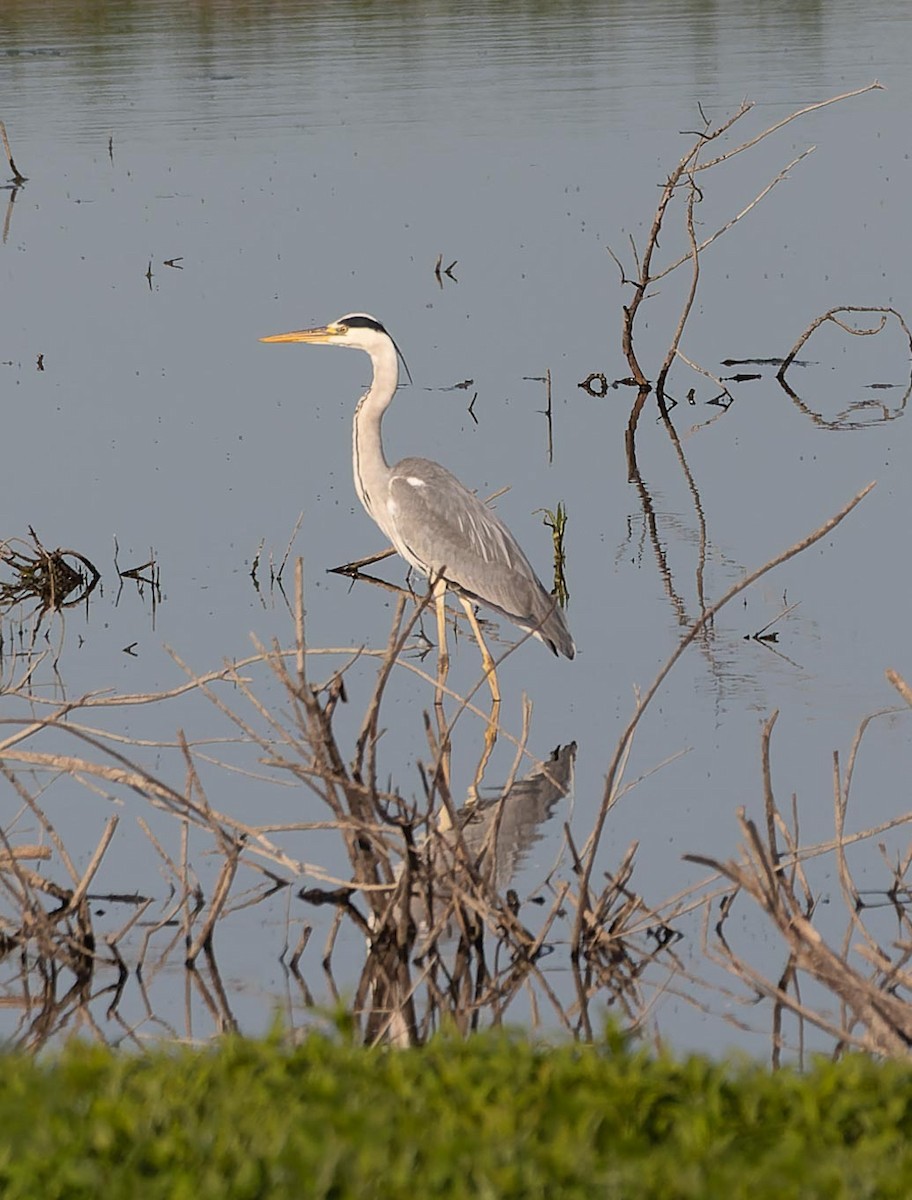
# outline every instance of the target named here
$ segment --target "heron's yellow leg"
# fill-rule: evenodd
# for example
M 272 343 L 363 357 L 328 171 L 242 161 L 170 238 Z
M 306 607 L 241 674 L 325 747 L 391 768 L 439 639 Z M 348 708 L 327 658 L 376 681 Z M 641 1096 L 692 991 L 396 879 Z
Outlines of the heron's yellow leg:
M 459 597 L 465 611 L 482 657 L 482 663 L 495 708 L 499 705 L 501 700 L 494 661 L 487 647 L 483 637 L 471 602 L 464 597 Z M 492 721 L 494 716 L 492 711 Z
M 447 646 L 445 601 L 447 588 L 445 580 L 441 578 L 434 584 L 433 593 L 436 613 L 438 644 L 438 655 L 435 706 L 439 740 L 439 762 L 444 785 L 448 790 L 450 778 L 450 745 L 446 720 L 443 708 L 443 697 L 449 666 L 449 656 Z
M 438 643 L 437 682 L 437 688 L 435 703 L 438 707 L 442 705 L 443 689 L 448 675 L 449 657 L 447 646 L 445 605 L 447 586 L 445 580 L 439 579 L 434 585 L 434 598 L 436 614 Z
M 477 802 L 482 781 L 497 738 L 499 708 L 501 700 L 494 661 L 488 650 L 476 618 L 473 605 L 465 598 L 460 597 L 481 654 L 483 666 L 492 697 L 492 709 L 485 729 L 484 748 L 476 769 L 470 791 L 470 803 Z

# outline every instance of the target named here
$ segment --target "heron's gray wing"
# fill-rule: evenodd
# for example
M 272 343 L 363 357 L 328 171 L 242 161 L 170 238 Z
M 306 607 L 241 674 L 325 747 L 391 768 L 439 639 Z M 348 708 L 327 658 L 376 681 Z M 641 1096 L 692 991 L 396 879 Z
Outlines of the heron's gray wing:
M 514 781 L 510 789 L 497 798 L 464 806 L 456 812 L 456 823 L 461 829 L 465 845 L 477 867 L 481 866 L 483 853 L 496 888 L 501 891 L 508 886 L 533 845 L 541 838 L 541 828 L 550 817 L 557 802 L 568 794 L 571 784 L 576 752 L 576 742 L 556 749 L 546 763 L 538 763 L 523 779 Z
M 428 886 L 416 890 L 411 914 L 417 923 L 434 924 L 460 891 L 460 879 L 467 866 L 457 851 L 458 841 L 462 841 L 473 868 L 483 873 L 498 892 L 502 894 L 510 884 L 533 846 L 542 838 L 542 827 L 550 819 L 559 800 L 568 794 L 572 783 L 576 751 L 576 743 L 556 748 L 547 762 L 538 763 L 523 780 L 515 781 L 507 791 L 499 796 L 463 805 L 455 814 L 461 839 L 453 828 L 418 845 L 429 872 Z
M 398 549 L 406 559 L 430 576 L 442 573 L 447 580 L 470 597 L 484 602 L 527 629 L 536 627 L 555 606 L 513 535 L 499 517 L 442 466 L 421 458 L 404 459 L 393 468 L 389 485 L 389 498 Z

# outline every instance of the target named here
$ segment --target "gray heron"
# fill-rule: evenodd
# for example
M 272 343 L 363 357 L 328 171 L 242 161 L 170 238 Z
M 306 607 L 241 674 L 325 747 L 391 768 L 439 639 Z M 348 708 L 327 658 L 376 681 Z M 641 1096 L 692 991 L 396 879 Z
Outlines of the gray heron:
M 323 326 L 263 337 L 261 342 L 324 344 L 362 350 L 368 354 L 373 370 L 371 385 L 356 406 L 353 427 L 353 468 L 355 488 L 361 503 L 401 556 L 435 585 L 441 675 L 445 675 L 447 662 L 443 605 L 447 587 L 453 590 L 461 601 L 481 650 L 484 667 L 495 702 L 499 699 L 493 661 L 485 645 L 474 612 L 474 603 L 482 603 L 540 640 L 556 654 L 572 659 L 576 650 L 564 616 L 554 597 L 546 590 L 512 533 L 494 512 L 442 465 L 420 457 L 409 457 L 389 466 L 381 439 L 381 423 L 398 387 L 400 354 L 395 341 L 380 322 L 366 313 L 351 313 Z

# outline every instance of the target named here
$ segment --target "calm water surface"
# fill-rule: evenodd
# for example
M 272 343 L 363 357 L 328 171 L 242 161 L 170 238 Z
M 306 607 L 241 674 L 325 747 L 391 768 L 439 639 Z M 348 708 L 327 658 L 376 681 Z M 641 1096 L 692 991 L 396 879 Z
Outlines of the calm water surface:
M 365 309 L 382 318 L 404 349 L 415 384 L 401 391 L 384 431 L 392 457 L 416 452 L 441 460 L 484 495 L 510 484 L 498 507 L 545 576 L 552 553 L 540 510 L 566 504 L 569 617 L 580 653 L 572 665 L 525 645 L 503 665 L 504 724 L 518 732 L 523 693 L 534 703 L 529 747 L 536 756 L 577 741 L 575 799 L 526 864 L 533 888 L 556 857 L 563 819 L 585 837 L 601 796 L 605 765 L 628 713 L 689 622 L 736 579 L 812 530 L 873 478 L 879 487 L 837 532 L 741 597 L 677 666 L 642 728 L 627 774 L 646 777 L 614 811 L 604 846 L 605 871 L 638 839 L 640 892 L 656 901 L 700 877 L 682 853 L 733 854 L 739 804 L 760 815 L 759 725 L 777 708 L 773 779 L 783 801 L 796 792 L 808 842 L 832 834 L 831 759 L 866 713 L 894 703 L 883 669 L 912 674 L 907 644 L 908 422 L 902 417 L 849 430 L 840 416 L 861 399 L 898 403 L 910 376 L 908 348 L 894 331 L 862 342 L 827 331 L 807 349 L 801 394 L 818 419 L 791 402 L 770 376 L 737 385 L 727 413 L 707 403 L 718 390 L 708 377 L 676 367 L 674 420 L 691 479 L 648 401 L 636 448 L 646 494 L 628 478 L 624 435 L 633 395 L 621 390 L 595 400 L 577 386 L 591 371 L 627 375 L 620 347 L 621 285 L 608 253 L 644 243 L 661 184 L 705 112 L 716 121 L 748 97 L 758 104 L 738 129 L 745 138 L 799 107 L 880 79 L 887 89 L 811 115 L 709 177 L 697 221 L 706 232 L 727 221 L 808 145 L 817 150 L 704 257 L 699 298 L 681 348 L 714 375 L 724 360 L 783 356 L 814 316 L 837 304 L 894 305 L 909 317 L 910 21 L 903 4 L 611 4 L 496 5 L 108 4 L 91 18 L 67 5 L 6 2 L 0 12 L 0 107 L 26 187 L 0 196 L 6 214 L 0 257 L 0 392 L 3 402 L 2 537 L 25 536 L 31 524 L 47 544 L 78 548 L 101 567 L 105 592 L 49 635 L 63 644 L 58 671 L 37 680 L 49 697 L 111 688 L 142 693 L 183 679 L 164 645 L 200 672 L 250 652 L 249 637 L 290 639 L 289 617 L 277 592 L 257 595 L 249 576 L 256 550 L 280 562 L 301 512 L 293 553 L 305 558 L 309 640 L 319 646 L 383 645 L 393 607 L 385 592 L 349 585 L 326 568 L 382 548 L 351 490 L 349 426 L 368 360 L 317 349 L 260 346 L 258 337 Z M 262 1029 L 282 988 L 283 908 L 263 934 L 261 914 L 238 914 L 220 952 L 243 1028 Z M 900 717 L 875 728 L 856 774 L 858 828 L 903 812 L 908 761 L 906 721 Z M 391 698 L 382 764 L 406 794 L 417 791 L 427 693 L 404 679 Z M 214 770 L 208 786 L 218 807 L 252 821 L 301 817 L 301 796 Z M 163 889 L 157 866 L 128 801 L 102 890 Z M 134 710 L 122 731 L 140 739 L 225 736 L 213 711 L 199 703 Z M 638 349 L 654 375 L 674 327 L 686 280 L 665 285 L 644 309 Z M 717 1046 L 744 1036 L 667 997 L 657 1014 L 662 1032 L 681 1044 Z M 84 794 L 53 809 L 62 834 L 91 854 L 110 805 Z M 123 567 L 158 557 L 164 594 L 153 625 L 149 594 L 115 588 L 113 538 Z M 358 665 L 348 680 L 355 729 L 375 669 Z M 463 638 L 453 665 L 458 688 L 474 683 L 478 661 Z M 342 870 L 337 854 L 314 839 L 289 851 Z M 553 383 L 553 462 L 548 462 L 543 375 Z M 176 987 L 155 1000 L 180 1026 L 184 1003 Z M 461 787 L 471 779 L 477 729 L 455 769 Z M 746 639 L 784 611 L 775 645 Z M 499 746 L 487 779 L 505 778 L 514 751 Z M 441 288 L 433 272 L 438 254 L 457 264 Z M 661 247 L 669 255 L 686 246 L 677 224 Z M 838 885 L 823 866 L 815 884 L 824 893 Z M 173 821 L 159 824 L 175 854 Z

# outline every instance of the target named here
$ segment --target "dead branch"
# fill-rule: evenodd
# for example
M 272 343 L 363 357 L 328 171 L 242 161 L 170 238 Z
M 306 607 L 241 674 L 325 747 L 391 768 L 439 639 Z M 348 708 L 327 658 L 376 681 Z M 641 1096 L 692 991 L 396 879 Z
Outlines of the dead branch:
M 680 346 L 686 324 L 694 306 L 700 271 L 700 255 L 714 242 L 741 220 L 766 197 L 813 148 L 809 148 L 794 158 L 741 210 L 706 238 L 697 241 L 694 220 L 694 204 L 702 199 L 702 191 L 697 182 L 697 174 L 714 168 L 755 146 L 793 121 L 830 105 L 860 96 L 882 86 L 875 81 L 867 86 L 803 107 L 734 147 L 704 161 L 700 159 L 705 148 L 729 132 L 754 106 L 745 101 L 734 114 L 712 127 L 707 119 L 664 183 L 642 255 L 631 239 L 634 272 L 629 276 L 617 255 L 608 247 L 608 252 L 619 269 L 622 285 L 632 285 L 633 293 L 629 303 L 623 306 L 622 347 L 633 380 L 640 390 L 651 390 L 651 385 L 636 355 L 634 334 L 639 308 L 655 284 L 689 261 L 692 266 L 691 283 L 656 381 L 660 407 L 664 407 L 664 391 L 668 373 Z M 653 262 L 671 202 L 682 187 L 687 192 L 685 228 L 689 249 L 663 268 L 653 268 Z
M 866 1031 L 869 1046 L 878 1053 L 907 1058 L 912 1048 L 912 1007 L 862 976 L 827 946 L 799 902 L 785 874 L 776 868 L 754 825 L 740 810 L 739 821 L 745 841 L 744 857 L 740 863 L 730 860 L 721 862 L 701 856 L 686 856 L 689 860 L 720 871 L 755 901 L 774 924 L 789 948 L 797 968 L 812 976 L 843 1002 Z M 756 972 L 750 972 L 751 985 L 795 1012 L 799 1006 L 791 995 L 772 985 Z M 832 1024 L 816 1012 L 801 1006 L 805 1018 L 833 1033 Z
M 776 377 L 783 383 L 787 371 L 797 355 L 816 330 L 826 322 L 830 322 L 852 336 L 875 336 L 885 328 L 889 315 L 894 317 L 905 335 L 912 354 L 912 334 L 901 314 L 892 307 L 847 305 L 833 307 L 823 314 L 814 319 L 804 331 L 782 362 Z M 858 328 L 838 318 L 840 313 L 876 313 L 881 315 L 879 321 L 874 326 Z
M 17 168 L 12 155 L 4 121 L 0 121 L 0 136 L 9 165 L 13 175 L 13 181 L 16 186 L 20 186 L 27 181 L 27 177 L 22 174 Z

